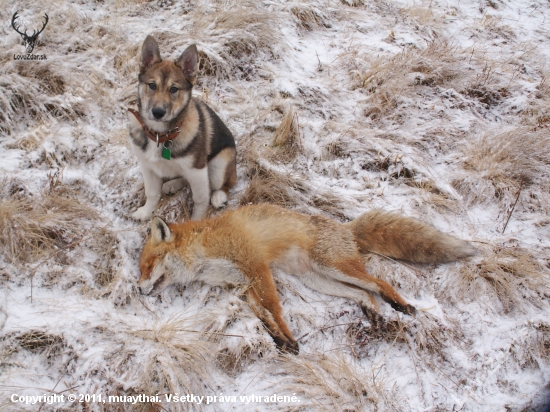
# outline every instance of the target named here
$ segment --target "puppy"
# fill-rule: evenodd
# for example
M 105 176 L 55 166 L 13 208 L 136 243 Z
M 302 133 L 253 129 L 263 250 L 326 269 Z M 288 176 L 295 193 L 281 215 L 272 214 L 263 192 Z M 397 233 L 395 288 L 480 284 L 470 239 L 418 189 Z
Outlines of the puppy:
M 131 147 L 138 159 L 144 180 L 146 203 L 131 215 L 136 221 L 149 219 L 159 203 L 162 190 L 166 194 L 175 193 L 188 182 L 190 186 L 194 204 L 192 219 L 197 220 L 203 217 L 210 202 L 216 209 L 224 206 L 228 198 L 228 192 L 236 184 L 236 151 L 234 138 L 229 130 L 216 114 L 204 102 L 192 97 L 192 89 L 198 70 L 198 53 L 195 45 L 189 46 L 176 61 L 163 61 L 160 56 L 159 48 L 153 37 L 147 36 L 142 47 L 138 91 L 138 111 L 129 108 L 129 130 Z

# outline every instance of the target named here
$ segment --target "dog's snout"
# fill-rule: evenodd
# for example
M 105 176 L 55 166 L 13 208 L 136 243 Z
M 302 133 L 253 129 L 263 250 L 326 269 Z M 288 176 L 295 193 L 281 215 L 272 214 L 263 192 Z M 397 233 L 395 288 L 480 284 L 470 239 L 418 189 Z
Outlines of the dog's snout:
M 153 116 L 157 119 L 161 119 L 166 113 L 166 111 L 161 108 L 153 108 L 152 111 Z

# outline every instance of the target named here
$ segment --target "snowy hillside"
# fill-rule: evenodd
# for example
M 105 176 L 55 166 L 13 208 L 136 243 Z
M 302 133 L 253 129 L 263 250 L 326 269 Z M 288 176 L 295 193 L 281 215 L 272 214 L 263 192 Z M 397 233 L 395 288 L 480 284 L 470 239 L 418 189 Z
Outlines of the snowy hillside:
M 0 411 L 87 411 L 540 411 L 550 389 L 550 2 L 542 0 L 373 1 L 361 0 L 264 1 L 82 0 L 41 2 L 3 0 L 0 9 L 0 184 Z M 138 262 L 149 224 L 132 221 L 129 216 L 145 201 L 142 175 L 129 145 L 126 108 L 136 106 L 139 47 L 149 33 L 158 40 L 163 58 L 174 59 L 190 44 L 196 43 L 201 55 L 199 80 L 193 92 L 217 112 L 238 140 L 238 182 L 227 207 L 267 202 L 345 222 L 372 208 L 399 211 L 473 243 L 481 255 L 467 261 L 435 266 L 414 266 L 375 255 L 365 257 L 366 270 L 391 284 L 420 311 L 415 318 L 394 311 L 379 298 L 387 324 L 374 330 L 355 302 L 314 293 L 289 274 L 276 273 L 285 319 L 300 346 L 300 355 L 281 355 L 238 289 L 211 288 L 200 284 L 166 290 L 158 299 L 137 293 Z M 32 53 L 48 56 L 46 60 L 16 61 L 26 48 L 10 23 L 17 10 L 22 28 L 37 29 L 45 12 L 50 18 Z M 188 189 L 162 200 L 156 214 L 171 222 L 189 218 L 192 203 Z M 24 396 L 64 395 L 64 402 L 24 404 Z M 117 402 L 107 396 L 157 395 L 159 401 Z M 185 396 L 185 402 L 167 402 L 167 396 Z

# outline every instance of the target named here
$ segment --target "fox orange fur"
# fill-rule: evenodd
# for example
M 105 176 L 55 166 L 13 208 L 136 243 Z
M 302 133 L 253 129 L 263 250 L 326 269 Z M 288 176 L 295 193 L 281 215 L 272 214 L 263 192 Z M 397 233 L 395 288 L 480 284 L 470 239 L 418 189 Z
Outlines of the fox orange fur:
M 371 322 L 377 327 L 383 321 L 376 302 L 369 292 L 376 292 L 395 309 L 407 314 L 415 314 L 415 308 L 404 300 L 395 289 L 386 282 L 369 275 L 362 264 L 361 253 L 373 252 L 418 263 L 434 263 L 451 261 L 474 255 L 477 251 L 466 242 L 443 233 L 415 219 L 380 211 L 371 211 L 348 223 L 342 224 L 321 216 L 310 216 L 272 205 L 264 204 L 241 207 L 209 219 L 168 225 L 159 217 L 153 218 L 150 236 L 144 247 L 140 263 L 141 277 L 138 282 L 141 294 L 156 295 L 169 285 L 175 283 L 186 284 L 196 280 L 215 286 L 248 285 L 246 296 L 251 308 L 266 326 L 279 348 L 291 352 L 298 352 L 298 345 L 282 317 L 282 310 L 271 269 L 279 268 L 300 278 L 304 284 L 320 292 L 357 301 Z

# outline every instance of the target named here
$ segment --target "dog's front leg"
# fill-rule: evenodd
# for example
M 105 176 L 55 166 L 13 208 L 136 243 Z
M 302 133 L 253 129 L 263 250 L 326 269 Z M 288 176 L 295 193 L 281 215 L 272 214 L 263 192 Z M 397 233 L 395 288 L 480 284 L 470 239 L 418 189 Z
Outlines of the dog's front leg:
M 159 203 L 161 195 L 162 180 L 155 172 L 141 164 L 141 169 L 144 180 L 146 198 L 146 202 L 144 206 L 140 207 L 137 211 L 132 214 L 132 217 L 137 220 L 145 220 L 149 219 Z
M 210 197 L 210 190 L 207 167 L 200 169 L 190 169 L 187 174 L 192 194 L 194 205 L 193 211 L 191 219 L 194 220 L 198 220 L 203 217 L 209 205 Z

